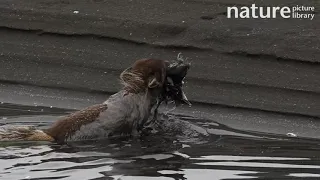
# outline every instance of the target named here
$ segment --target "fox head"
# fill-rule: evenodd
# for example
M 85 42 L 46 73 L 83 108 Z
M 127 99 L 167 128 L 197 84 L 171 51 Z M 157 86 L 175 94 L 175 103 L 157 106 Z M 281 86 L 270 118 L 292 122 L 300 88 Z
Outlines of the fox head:
M 148 89 L 162 88 L 164 86 L 166 75 L 166 70 L 169 64 L 170 63 L 164 60 L 150 59 L 140 59 L 142 60 L 137 60 L 133 65 L 125 70 L 121 73 L 120 78 L 121 81 L 124 86 L 124 89 L 132 93 L 137 93 L 142 92 Z

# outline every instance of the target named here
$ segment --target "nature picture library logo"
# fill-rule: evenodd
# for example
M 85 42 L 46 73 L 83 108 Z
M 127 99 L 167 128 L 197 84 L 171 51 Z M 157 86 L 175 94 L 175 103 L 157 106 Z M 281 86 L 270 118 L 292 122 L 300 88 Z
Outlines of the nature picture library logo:
M 308 6 L 298 5 L 291 7 L 286 6 L 280 7 L 267 7 L 263 6 L 259 7 L 252 3 L 251 7 L 245 6 L 239 8 L 234 6 L 232 7 L 227 7 L 227 18 L 239 18 L 243 19 L 248 18 L 276 18 L 280 16 L 280 17 L 285 18 L 306 19 L 308 19 L 313 20 L 315 16 L 315 8 L 312 6 Z

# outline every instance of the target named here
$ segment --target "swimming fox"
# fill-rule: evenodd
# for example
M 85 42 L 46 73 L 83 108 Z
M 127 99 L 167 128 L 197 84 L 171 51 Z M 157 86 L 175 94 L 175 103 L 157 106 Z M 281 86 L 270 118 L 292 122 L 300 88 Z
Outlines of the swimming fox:
M 147 121 L 153 108 L 157 108 L 163 99 L 182 100 L 189 103 L 181 89 L 182 84 L 176 82 L 184 79 L 178 76 L 180 73 L 184 77 L 189 66 L 188 64 L 183 66 L 185 68 L 180 69 L 164 60 L 150 59 L 142 59 L 136 61 L 133 65 L 122 72 L 120 78 L 123 88 L 118 92 L 110 97 L 103 103 L 90 106 L 59 119 L 50 127 L 42 130 L 29 126 L 19 126 L 7 125 L 0 127 L 0 141 L 12 141 L 16 140 L 61 142 L 104 138 L 116 135 L 134 135 L 138 134 L 142 127 Z

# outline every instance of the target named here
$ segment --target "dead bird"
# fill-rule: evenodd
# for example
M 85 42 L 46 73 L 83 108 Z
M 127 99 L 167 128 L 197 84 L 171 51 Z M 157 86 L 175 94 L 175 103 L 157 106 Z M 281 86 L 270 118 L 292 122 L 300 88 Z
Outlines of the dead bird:
M 6 140 L 10 141 L 17 140 L 40 141 L 48 141 L 61 142 L 103 138 L 120 135 L 137 135 L 147 121 L 153 108 L 155 113 L 157 113 L 157 109 L 161 102 L 170 100 L 176 101 L 187 102 L 183 99 L 182 84 L 181 82 L 186 74 L 185 69 L 179 70 L 178 65 L 181 66 L 181 63 L 171 64 L 167 61 L 152 59 L 143 59 L 137 61 L 130 67 L 122 72 L 120 76 L 123 87 L 119 92 L 109 97 L 108 100 L 101 104 L 94 105 L 73 113 L 58 120 L 48 129 L 40 130 L 30 126 L 12 126 L 6 125 L 0 128 L 0 140 Z M 182 80 L 179 78 L 179 73 L 183 76 Z
M 151 125 L 157 121 L 158 107 L 163 103 L 168 104 L 168 102 L 172 102 L 177 106 L 184 104 L 191 106 L 191 104 L 187 98 L 183 90 L 183 88 L 184 80 L 191 65 L 191 63 L 186 62 L 186 60 L 182 57 L 181 53 L 179 53 L 176 60 L 169 64 L 168 68 L 167 66 L 166 77 L 165 82 L 160 95 L 157 100 L 157 104 L 154 107 L 152 119 L 149 119 L 149 121 L 145 123 L 144 123 L 146 131 L 150 131 L 150 127 L 152 129 Z M 143 129 L 143 127 L 140 128 Z

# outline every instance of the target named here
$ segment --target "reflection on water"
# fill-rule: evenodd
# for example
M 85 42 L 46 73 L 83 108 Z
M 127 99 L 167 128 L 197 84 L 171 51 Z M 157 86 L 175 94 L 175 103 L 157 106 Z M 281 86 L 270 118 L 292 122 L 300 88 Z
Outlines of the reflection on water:
M 173 128 L 159 133 L 138 138 L 121 138 L 96 141 L 75 142 L 67 145 L 52 144 L 40 142 L 6 142 L 0 144 L 0 179 L 95 179 L 117 179 L 121 180 L 132 179 L 146 180 L 169 179 L 181 180 L 188 179 L 204 180 L 225 179 L 223 180 L 240 179 L 320 179 L 320 146 L 318 140 L 297 138 L 237 130 L 212 121 L 176 115 L 169 118 L 164 124 L 165 129 L 169 127 Z M 57 114 L 63 114 L 67 111 L 49 108 L 42 113 L 29 115 L 19 111 L 19 106 L 16 106 L 14 112 L 7 108 L 6 118 L 0 122 L 5 123 L 25 123 L 44 126 L 51 124 Z M 42 120 L 49 117 L 49 121 Z M 23 111 L 29 108 L 23 107 Z M 1 112 L 6 110 L 0 108 Z

